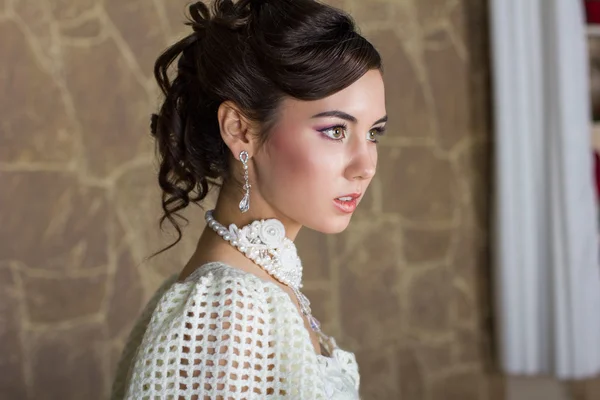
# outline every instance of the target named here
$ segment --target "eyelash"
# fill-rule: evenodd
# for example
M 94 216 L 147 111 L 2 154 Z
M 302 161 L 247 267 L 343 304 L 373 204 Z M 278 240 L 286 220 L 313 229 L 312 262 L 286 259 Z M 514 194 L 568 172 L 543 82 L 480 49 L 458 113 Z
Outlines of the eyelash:
M 318 131 L 322 133 L 325 138 L 334 141 L 340 141 L 346 137 L 341 138 L 337 139 L 328 136 L 325 132 L 333 130 L 337 128 L 343 128 L 345 132 L 346 130 L 347 132 L 348 127 L 346 123 L 342 123 L 331 127 L 320 130 Z M 377 127 L 370 130 L 376 132 L 375 136 L 381 136 L 385 133 L 386 129 L 385 127 Z M 369 141 L 375 143 L 379 143 L 379 140 L 375 139 Z

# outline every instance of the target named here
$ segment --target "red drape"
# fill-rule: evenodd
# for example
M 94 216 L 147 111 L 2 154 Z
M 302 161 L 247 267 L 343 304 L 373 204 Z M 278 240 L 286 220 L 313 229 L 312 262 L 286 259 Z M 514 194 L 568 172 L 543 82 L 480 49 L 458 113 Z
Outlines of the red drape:
M 600 24 L 600 0 L 585 0 L 586 19 L 588 24 Z

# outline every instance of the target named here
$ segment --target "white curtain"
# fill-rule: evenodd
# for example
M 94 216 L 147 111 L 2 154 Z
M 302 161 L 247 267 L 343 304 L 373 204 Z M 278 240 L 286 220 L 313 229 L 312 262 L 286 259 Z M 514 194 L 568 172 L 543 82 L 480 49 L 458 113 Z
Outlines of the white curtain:
M 583 378 L 600 373 L 600 278 L 597 206 L 594 192 L 588 92 L 588 66 L 583 8 L 581 0 L 491 0 L 492 49 L 495 133 L 495 211 L 494 222 L 495 296 L 500 358 L 504 372 L 517 375 L 550 374 L 563 379 Z

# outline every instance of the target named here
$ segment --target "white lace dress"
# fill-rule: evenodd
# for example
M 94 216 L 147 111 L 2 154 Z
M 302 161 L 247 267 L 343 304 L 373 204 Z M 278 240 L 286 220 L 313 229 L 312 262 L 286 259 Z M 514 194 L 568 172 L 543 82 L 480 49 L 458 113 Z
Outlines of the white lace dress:
M 130 334 L 119 364 L 111 396 L 112 400 L 129 399 L 219 399 L 228 400 L 279 399 L 321 399 L 358 400 L 359 374 L 354 355 L 338 348 L 333 339 L 322 336 L 321 343 L 331 357 L 316 354 L 308 332 L 298 311 L 288 294 L 276 285 L 222 263 L 209 263 L 196 270 L 183 282 L 176 282 L 176 275 L 167 280 L 150 301 Z

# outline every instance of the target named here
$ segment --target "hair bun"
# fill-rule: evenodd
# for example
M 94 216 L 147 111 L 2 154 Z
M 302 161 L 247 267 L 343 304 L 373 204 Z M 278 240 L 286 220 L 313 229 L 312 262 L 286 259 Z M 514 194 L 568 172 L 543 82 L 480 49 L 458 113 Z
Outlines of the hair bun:
M 195 32 L 199 32 L 205 30 L 210 22 L 211 17 L 210 16 L 209 8 L 201 1 L 197 1 L 189 6 L 190 21 L 185 24 L 190 25 Z

